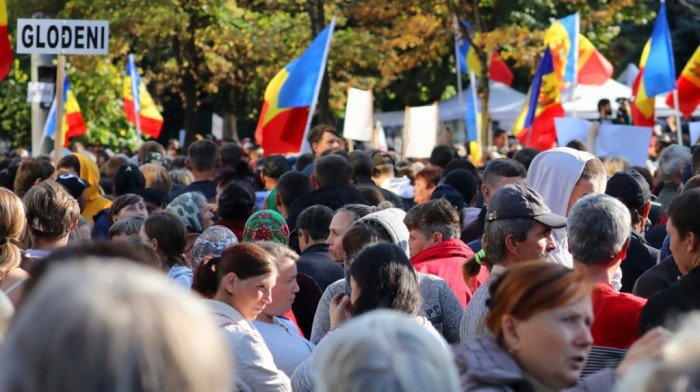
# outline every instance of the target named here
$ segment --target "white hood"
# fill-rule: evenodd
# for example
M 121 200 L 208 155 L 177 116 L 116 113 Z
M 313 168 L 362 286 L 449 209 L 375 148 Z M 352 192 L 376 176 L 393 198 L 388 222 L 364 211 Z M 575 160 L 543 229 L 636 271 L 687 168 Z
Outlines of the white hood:
M 382 188 L 390 191 L 402 198 L 414 198 L 413 184 L 412 186 L 410 180 L 407 176 L 403 176 L 398 178 L 391 178 L 386 180 L 382 182 L 381 187 Z
M 592 154 L 565 147 L 561 147 L 542 152 L 536 156 L 529 167 L 527 179 L 527 185 L 539 193 L 553 213 L 566 216 L 569 201 L 574 188 L 582 172 L 586 162 L 595 158 Z M 553 229 L 552 235 L 557 248 L 549 255 L 549 261 L 558 264 L 573 268 L 573 260 L 568 248 L 568 239 L 566 228 Z

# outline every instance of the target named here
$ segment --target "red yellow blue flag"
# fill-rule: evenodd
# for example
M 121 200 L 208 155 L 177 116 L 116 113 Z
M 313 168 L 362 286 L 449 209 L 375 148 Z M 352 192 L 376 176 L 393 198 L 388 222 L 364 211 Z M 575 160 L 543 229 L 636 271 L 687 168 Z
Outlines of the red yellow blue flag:
M 288 64 L 274 76 L 266 88 L 262 110 L 255 133 L 255 139 L 263 148 L 266 155 L 275 154 L 296 153 L 300 151 L 305 143 L 305 135 L 308 131 L 312 111 L 315 104 L 326 63 L 329 48 L 335 24 L 335 17 L 314 39 L 302 55 Z
M 676 81 L 678 90 L 679 108 L 680 112 L 688 119 L 700 103 L 700 45 L 698 47 L 684 68 L 681 74 Z M 666 104 L 674 109 L 673 95 L 671 92 L 667 97 Z
M 78 136 L 85 134 L 87 130 L 79 105 L 72 90 L 67 75 L 64 81 L 63 99 L 64 109 L 62 129 L 63 137 L 62 145 L 67 148 L 69 139 Z M 56 125 L 56 101 L 54 98 L 44 129 L 44 134 L 53 139 Z
M 475 52 L 467 40 L 458 35 L 458 43 L 457 45 L 458 57 L 457 61 L 461 72 L 466 73 L 473 71 L 476 77 L 481 77 L 481 65 Z M 497 51 L 493 51 L 489 62 L 489 79 L 503 83 L 509 86 L 512 85 L 514 76 L 506 64 Z M 467 31 L 472 31 L 470 24 L 465 21 L 461 21 Z
M 126 75 L 124 83 L 123 94 L 125 112 L 127 120 L 136 125 L 142 133 L 148 134 L 154 138 L 158 138 L 162 128 L 164 120 L 161 114 L 155 104 L 139 74 L 134 61 L 134 56 L 130 53 L 127 65 Z
M 556 132 L 554 122 L 554 117 L 564 117 L 565 113 L 560 100 L 561 94 L 559 78 L 555 71 L 551 50 L 547 46 L 539 64 L 523 108 L 516 122 L 513 133 L 524 146 L 536 148 L 542 150 L 547 150 L 553 147 L 556 141 Z

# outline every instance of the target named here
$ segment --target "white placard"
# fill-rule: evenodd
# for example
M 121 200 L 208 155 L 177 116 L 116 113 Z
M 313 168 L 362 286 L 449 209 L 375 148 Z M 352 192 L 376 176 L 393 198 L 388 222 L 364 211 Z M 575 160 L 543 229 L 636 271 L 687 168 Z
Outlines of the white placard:
M 585 143 L 586 143 L 588 135 L 588 130 L 592 124 L 591 122 L 580 118 L 565 117 L 563 118 L 555 118 L 555 126 L 556 128 L 558 145 L 563 147 L 573 140 L 577 139 Z
M 700 139 L 700 122 L 690 122 L 689 124 L 690 142 L 691 146 L 697 144 L 698 140 L 699 137 Z
M 596 155 L 600 157 L 622 157 L 627 159 L 631 166 L 640 166 L 645 167 L 648 154 L 648 150 L 653 132 L 651 127 L 643 127 L 624 125 L 603 124 L 600 128 L 598 136 L 596 140 Z
M 361 89 L 350 88 L 348 91 L 348 98 L 346 106 L 344 127 L 343 130 L 343 136 L 347 139 L 362 141 L 371 141 L 372 137 L 373 107 L 372 95 L 371 91 L 359 90 Z
M 68 20 L 47 19 L 17 19 L 17 53 L 24 54 L 34 53 L 71 55 L 82 54 L 108 54 L 109 38 L 109 21 Z
M 211 131 L 212 135 L 217 140 L 222 140 L 223 138 L 223 118 L 213 113 L 212 118 L 212 127 Z
M 406 146 L 406 157 L 415 158 L 429 158 L 436 142 L 438 127 L 438 105 L 432 105 L 417 107 L 412 107 L 407 109 L 407 119 L 406 128 L 404 133 Z
M 34 82 L 29 82 L 27 96 L 27 102 L 36 103 L 52 103 L 54 96 L 54 83 Z

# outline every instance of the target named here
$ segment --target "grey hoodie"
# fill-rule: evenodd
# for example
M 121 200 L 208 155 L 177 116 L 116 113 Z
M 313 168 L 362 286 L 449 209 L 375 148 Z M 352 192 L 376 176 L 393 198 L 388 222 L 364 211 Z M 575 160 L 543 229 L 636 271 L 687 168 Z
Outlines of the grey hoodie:
M 459 343 L 459 328 L 463 310 L 454 293 L 449 286 L 442 278 L 432 275 L 416 272 L 423 299 L 423 303 L 421 311 L 421 315 L 425 316 L 448 343 Z M 384 227 L 390 235 L 393 243 L 401 247 L 409 255 L 408 241 L 409 233 L 403 222 L 405 212 L 396 208 L 390 208 L 367 215 L 359 220 L 366 222 L 371 221 Z M 320 300 L 314 318 L 310 341 L 316 345 L 328 332 L 330 328 L 330 317 L 329 308 L 332 298 L 340 292 L 349 293 L 349 285 L 344 278 L 328 285 Z

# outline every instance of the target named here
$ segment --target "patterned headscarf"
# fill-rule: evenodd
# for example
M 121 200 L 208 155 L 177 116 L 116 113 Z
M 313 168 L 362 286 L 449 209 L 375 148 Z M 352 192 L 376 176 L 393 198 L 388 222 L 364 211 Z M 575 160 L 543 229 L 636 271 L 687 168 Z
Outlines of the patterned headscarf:
M 175 198 L 166 208 L 166 209 L 179 217 L 183 222 L 189 231 L 200 233 L 203 231 L 201 211 L 201 207 L 206 203 L 206 199 L 200 194 L 196 194 L 193 192 L 187 192 Z
M 215 225 L 205 230 L 196 240 L 193 245 L 191 255 L 191 263 L 194 269 L 207 255 L 212 255 L 219 257 L 224 249 L 231 245 L 239 243 L 239 241 L 235 234 L 229 229 L 227 227 Z
M 245 225 L 243 241 L 249 243 L 263 241 L 271 241 L 287 245 L 289 241 L 289 229 L 284 218 L 277 212 L 269 210 L 261 210 L 250 216 Z

